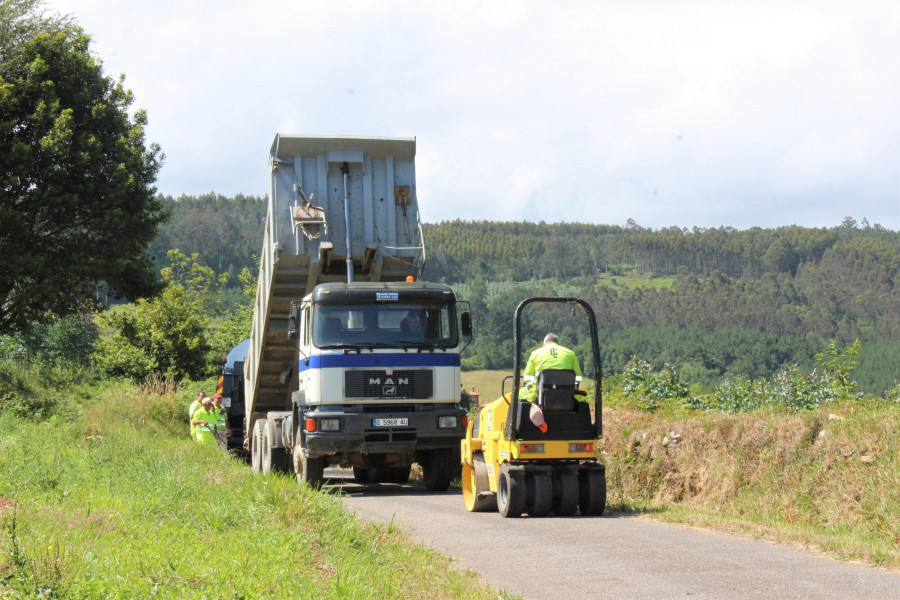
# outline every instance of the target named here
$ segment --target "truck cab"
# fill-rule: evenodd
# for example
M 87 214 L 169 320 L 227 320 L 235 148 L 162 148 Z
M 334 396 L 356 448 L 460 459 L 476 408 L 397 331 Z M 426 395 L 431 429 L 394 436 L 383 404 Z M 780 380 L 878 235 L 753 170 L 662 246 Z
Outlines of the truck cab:
M 424 466 L 426 486 L 445 489 L 456 472 L 450 459 L 465 431 L 466 413 L 460 406 L 460 320 L 469 321 L 458 314 L 455 292 L 444 284 L 400 282 L 396 283 L 329 283 L 320 285 L 292 309 L 292 321 L 299 326 L 288 333 L 299 341 L 299 388 L 294 395 L 288 430 L 298 432 L 287 441 L 295 452 L 301 446 L 308 462 L 354 467 L 357 477 L 365 480 L 396 479 L 407 472 L 414 461 Z M 463 333 L 471 334 L 467 324 Z

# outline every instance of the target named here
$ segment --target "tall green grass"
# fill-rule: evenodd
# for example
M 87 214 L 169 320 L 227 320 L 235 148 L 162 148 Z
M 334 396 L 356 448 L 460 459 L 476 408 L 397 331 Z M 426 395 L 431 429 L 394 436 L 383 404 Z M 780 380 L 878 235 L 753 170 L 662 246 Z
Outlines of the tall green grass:
M 57 414 L 38 419 L 10 410 L 0 411 L 0 597 L 7 598 L 404 598 L 496 598 L 498 593 L 484 586 L 474 574 L 454 568 L 448 559 L 412 543 L 400 530 L 361 521 L 344 510 L 338 498 L 299 486 L 294 480 L 280 475 L 256 476 L 242 463 L 216 449 L 197 446 L 186 437 L 179 408 L 189 402 L 188 394 L 142 395 L 132 386 L 120 385 L 98 390 L 100 399 L 86 400 L 76 393 L 71 402 L 79 409 L 77 418 Z

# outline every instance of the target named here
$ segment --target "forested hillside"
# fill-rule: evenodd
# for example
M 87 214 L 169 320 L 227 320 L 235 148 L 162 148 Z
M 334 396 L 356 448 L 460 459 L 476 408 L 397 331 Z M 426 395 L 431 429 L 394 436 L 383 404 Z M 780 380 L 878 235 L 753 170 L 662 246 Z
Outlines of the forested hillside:
M 529 295 L 576 295 L 590 301 L 600 319 L 604 374 L 621 373 L 632 355 L 658 365 L 671 363 L 687 381 L 707 387 L 730 377 L 764 377 L 791 363 L 812 370 L 815 355 L 824 351 L 832 339 L 844 348 L 859 338 L 862 348 L 855 376 L 862 390 L 879 394 L 896 386 L 900 374 L 900 232 L 848 218 L 832 228 L 783 227 L 774 229 L 647 229 L 630 220 L 626 226 L 558 223 L 452 221 L 423 225 L 427 251 L 426 279 L 451 283 L 472 306 L 477 337 L 464 356 L 465 368 L 509 368 L 512 363 L 512 314 L 517 303 Z M 265 199 L 240 196 L 230 198 L 211 194 L 198 197 L 163 198 L 172 213 L 152 247 L 161 266 L 170 248 L 199 254 L 199 260 L 219 273 L 230 272 L 232 286 L 240 285 L 235 276 L 245 265 L 255 271 L 265 218 Z M 585 350 L 587 341 L 581 332 L 561 332 L 565 343 Z M 528 342 L 537 343 L 539 331 Z
M 229 273 L 229 286 L 240 287 L 237 277 L 243 267 L 256 269 L 261 246 L 266 216 L 267 203 L 265 198 L 239 195 L 231 198 L 211 193 L 196 197 L 183 195 L 177 199 L 167 196 L 159 196 L 170 215 L 168 221 L 160 226 L 158 238 L 151 244 L 150 250 L 160 268 L 168 264 L 167 251 L 176 248 L 188 255 L 197 253 L 199 261 L 210 267 L 219 274 Z
M 509 366 L 512 308 L 519 299 L 536 294 L 575 294 L 590 301 L 598 315 L 603 335 L 604 371 L 619 373 L 633 354 L 659 365 L 670 362 L 692 383 L 714 384 L 726 376 L 764 377 L 793 362 L 810 369 L 831 338 L 844 347 L 859 338 L 863 344 L 857 378 L 862 390 L 879 393 L 896 385 L 900 360 L 900 289 L 894 285 L 900 274 L 900 233 L 848 219 L 834 228 L 785 227 L 774 229 L 645 229 L 631 222 L 625 227 L 579 224 L 444 222 L 424 227 L 429 254 L 427 278 L 459 284 L 474 304 L 479 336 L 469 360 L 473 367 L 500 368 Z M 491 312 L 502 306 L 508 324 L 498 321 Z

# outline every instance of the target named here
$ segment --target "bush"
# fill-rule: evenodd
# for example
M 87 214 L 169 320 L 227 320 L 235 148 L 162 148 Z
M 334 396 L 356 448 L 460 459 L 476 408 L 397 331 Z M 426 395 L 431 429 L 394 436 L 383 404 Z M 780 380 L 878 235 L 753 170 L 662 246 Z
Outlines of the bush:
M 892 390 L 888 391 L 885 395 L 885 401 L 891 404 L 895 404 L 900 405 L 900 384 L 897 384 Z
M 31 323 L 27 331 L 15 336 L 0 336 L 0 358 L 12 360 L 29 365 L 37 363 L 45 367 L 55 367 L 79 371 L 89 367 L 91 363 L 91 356 L 99 336 L 98 328 L 88 313 L 74 316 L 59 317 L 46 323 Z
M 2 361 L 0 365 L 0 414 L 5 413 L 34 422 L 42 422 L 57 416 L 72 418 L 77 412 L 77 408 L 69 396 L 59 390 L 72 381 L 67 371 L 54 369 L 34 371 L 24 364 L 11 361 Z
M 199 300 L 189 298 L 183 288 L 177 285 L 169 285 L 159 296 L 151 300 L 141 299 L 134 305 L 124 307 L 123 311 L 110 315 L 105 321 L 117 331 L 112 337 L 99 342 L 96 357 L 99 365 L 110 375 L 123 376 L 142 382 L 153 376 L 173 379 L 179 381 L 186 377 L 198 379 L 206 375 L 209 368 L 208 355 L 210 348 L 206 335 L 206 327 L 209 321 L 202 312 Z
M 681 380 L 678 372 L 670 364 L 664 364 L 661 371 L 655 372 L 653 365 L 634 356 L 626 366 L 623 376 L 623 386 L 626 393 L 631 394 L 637 398 L 641 408 L 648 410 L 654 410 L 658 408 L 661 400 L 672 398 L 687 398 L 689 390 L 687 384 Z
M 703 400 L 697 399 L 694 404 L 695 408 L 712 409 L 727 412 L 746 412 L 765 406 L 770 401 L 770 392 L 768 384 L 762 379 L 754 380 L 741 377 L 734 379 L 727 379 L 715 389 L 711 396 Z

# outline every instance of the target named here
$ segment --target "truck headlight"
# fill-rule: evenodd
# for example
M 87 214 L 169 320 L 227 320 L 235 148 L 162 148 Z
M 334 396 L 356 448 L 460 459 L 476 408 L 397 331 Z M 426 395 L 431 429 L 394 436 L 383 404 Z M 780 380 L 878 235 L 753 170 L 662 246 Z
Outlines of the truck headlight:
M 337 418 L 324 418 L 319 420 L 319 430 L 324 432 L 325 431 L 332 432 L 340 430 L 341 420 Z
M 438 427 L 442 429 L 450 429 L 458 427 L 458 416 L 439 416 Z

